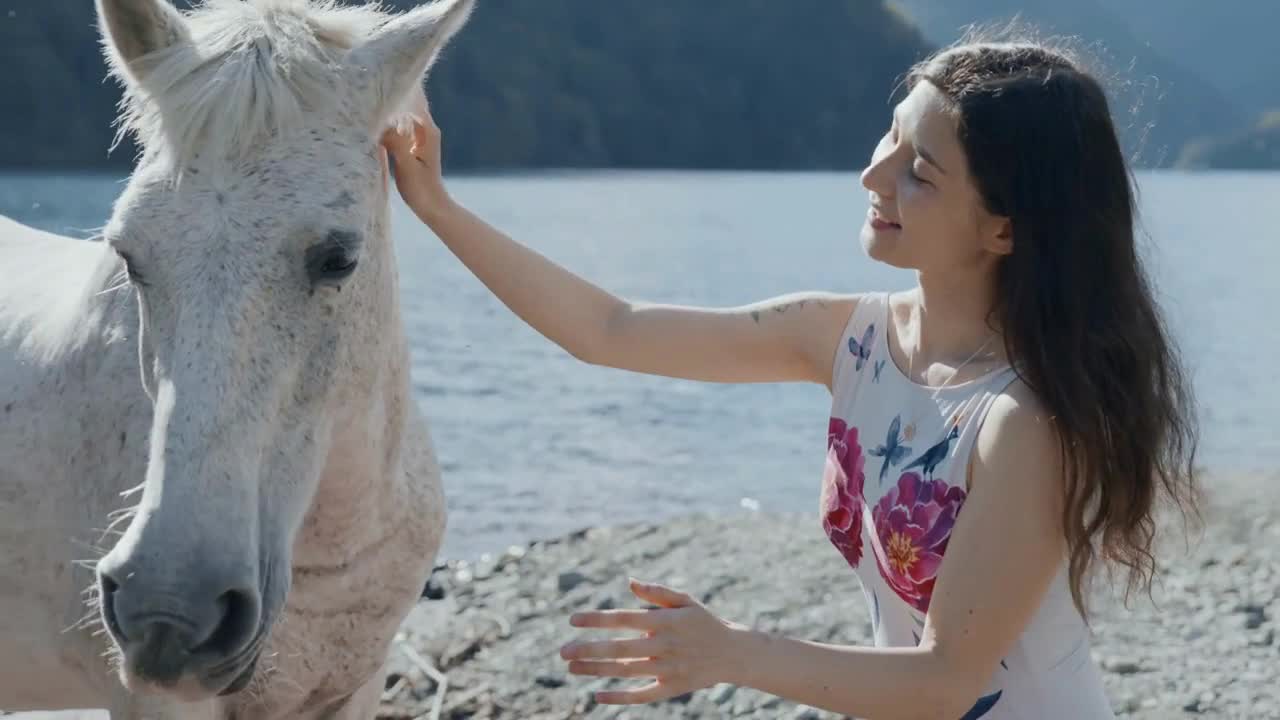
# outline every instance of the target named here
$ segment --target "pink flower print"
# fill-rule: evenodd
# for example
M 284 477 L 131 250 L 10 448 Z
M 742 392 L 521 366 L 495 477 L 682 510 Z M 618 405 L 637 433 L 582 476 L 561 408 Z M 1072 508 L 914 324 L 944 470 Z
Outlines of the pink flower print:
M 829 425 L 827 460 L 825 464 L 821 498 L 822 526 L 832 543 L 852 567 L 857 567 L 862 555 L 862 533 L 864 474 L 865 457 L 858 442 L 857 428 L 847 428 L 845 423 L 837 418 L 831 418 Z
M 916 609 L 927 613 L 937 573 L 959 510 L 965 498 L 963 489 L 949 485 L 943 480 L 923 480 L 917 472 L 909 472 L 901 475 L 896 486 L 889 489 L 872 510 L 872 519 L 879 542 L 875 546 L 879 569 L 889 586 Z

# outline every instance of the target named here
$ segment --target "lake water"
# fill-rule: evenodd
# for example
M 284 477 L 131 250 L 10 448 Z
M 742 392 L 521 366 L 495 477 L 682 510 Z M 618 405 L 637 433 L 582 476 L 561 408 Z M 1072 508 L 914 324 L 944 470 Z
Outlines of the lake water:
M 428 416 L 446 476 L 450 521 L 442 557 L 469 557 L 589 525 L 660 518 L 687 512 L 740 512 L 745 507 L 807 512 L 816 508 L 828 409 L 825 389 L 800 385 L 714 385 L 643 376 L 580 364 L 517 320 L 395 199 L 395 223 L 417 398 Z M 462 178 L 450 183 L 456 196 L 487 219 L 557 261 L 624 296 L 652 301 L 729 305 L 802 289 L 845 291 L 908 287 L 913 276 L 866 259 L 856 241 L 867 200 L 855 174 L 711 173 L 629 172 Z M 1203 413 L 1201 461 L 1223 483 L 1280 481 L 1280 386 L 1272 369 L 1280 352 L 1280 282 L 1280 173 L 1264 174 L 1139 173 L 1145 246 L 1154 283 L 1191 367 Z M 44 229 L 81 236 L 104 223 L 122 182 L 120 177 L 0 175 L 0 212 Z

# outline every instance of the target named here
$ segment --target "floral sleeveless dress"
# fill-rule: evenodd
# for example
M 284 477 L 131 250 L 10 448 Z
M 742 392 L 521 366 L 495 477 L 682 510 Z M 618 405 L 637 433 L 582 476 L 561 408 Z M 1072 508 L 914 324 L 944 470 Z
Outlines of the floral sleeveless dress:
M 888 293 L 863 296 L 850 318 L 835 355 L 833 394 L 820 506 L 822 527 L 833 545 L 858 575 L 869 608 L 876 646 L 911 646 L 919 643 L 935 581 L 952 530 L 965 502 L 968 462 L 978 431 L 993 400 L 1016 378 L 1008 365 L 978 378 L 934 389 L 909 380 L 890 356 L 885 338 L 890 319 Z M 1092 658 L 1087 627 L 1071 602 L 1064 563 L 1042 604 L 1012 649 L 995 670 L 989 685 L 961 720 L 1091 720 L 1114 717 L 1099 671 Z

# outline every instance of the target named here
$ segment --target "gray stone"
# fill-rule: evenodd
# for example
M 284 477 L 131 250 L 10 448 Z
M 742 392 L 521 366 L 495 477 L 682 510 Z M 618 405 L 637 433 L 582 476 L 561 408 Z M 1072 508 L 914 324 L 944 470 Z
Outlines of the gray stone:
M 581 573 L 576 571 L 570 571 L 559 573 L 557 581 L 557 586 L 560 593 L 568 593 L 583 583 L 588 581 L 587 577 Z
M 730 699 L 734 694 L 736 690 L 736 686 L 728 683 L 720 683 L 712 688 L 710 692 L 710 700 L 717 705 L 722 705 Z
M 1260 606 L 1250 606 L 1244 610 L 1245 618 L 1244 624 L 1246 629 L 1255 629 L 1261 626 L 1267 620 L 1264 608 Z
M 1140 663 L 1136 660 L 1121 658 L 1104 658 L 1101 663 L 1104 669 L 1110 672 L 1122 675 L 1127 675 L 1141 672 L 1143 669 Z
M 560 675 L 545 674 L 535 677 L 535 683 L 541 687 L 552 689 L 561 687 L 566 684 L 565 678 Z

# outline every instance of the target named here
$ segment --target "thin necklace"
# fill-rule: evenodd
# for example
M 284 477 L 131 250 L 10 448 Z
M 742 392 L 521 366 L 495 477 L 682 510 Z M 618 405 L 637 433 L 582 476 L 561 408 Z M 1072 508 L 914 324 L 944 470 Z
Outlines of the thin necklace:
M 869 454 L 883 458 L 879 474 L 879 482 L 882 487 L 890 468 L 904 462 L 909 455 L 915 455 L 916 459 L 901 467 L 899 472 L 918 468 L 924 478 L 930 478 L 934 470 L 949 453 L 952 441 L 957 439 L 962 415 L 954 415 L 946 421 L 943 435 L 933 446 L 926 448 L 905 444 L 915 440 L 918 421 L 927 410 L 936 410 L 938 393 L 950 386 L 961 370 L 982 353 L 996 337 L 993 332 L 966 360 L 956 367 L 942 385 L 932 388 L 929 401 L 924 410 L 915 410 L 905 427 L 901 426 L 902 414 L 896 415 L 889 426 L 884 444 L 869 448 Z M 913 356 L 907 355 L 907 380 L 909 385 L 915 386 Z M 888 340 L 886 336 L 885 352 L 889 353 Z
M 968 358 L 955 368 L 944 383 L 933 388 L 930 394 L 930 402 L 929 407 L 935 407 L 938 393 L 949 386 L 959 372 L 987 348 L 995 337 L 992 333 L 984 343 L 975 350 Z M 917 424 L 923 411 L 915 412 L 910 421 L 904 429 L 904 437 L 909 440 L 914 437 Z M 913 357 L 908 356 L 908 378 L 913 377 Z

